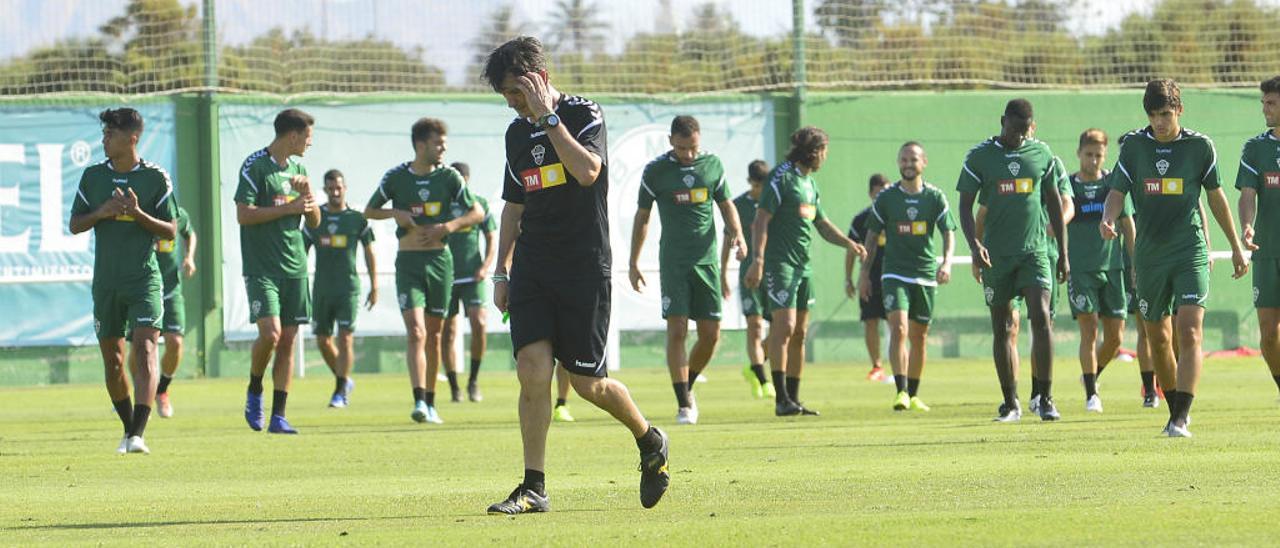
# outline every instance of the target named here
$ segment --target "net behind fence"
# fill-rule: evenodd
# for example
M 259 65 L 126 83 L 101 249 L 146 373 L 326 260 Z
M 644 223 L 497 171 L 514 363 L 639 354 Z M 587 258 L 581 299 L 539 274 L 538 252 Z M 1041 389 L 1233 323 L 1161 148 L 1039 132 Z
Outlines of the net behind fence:
M 524 33 L 539 36 L 547 45 L 555 75 L 565 88 L 586 93 L 649 94 L 694 94 L 789 89 L 799 85 L 835 89 L 998 87 L 1116 87 L 1136 85 L 1155 77 L 1172 77 L 1190 86 L 1250 86 L 1280 69 L 1275 53 L 1280 47 L 1280 0 L 795 0 L 727 0 L 696 2 L 673 0 L 207 0 L 0 0 L 6 16 L 0 23 L 0 94 L 7 97 L 70 94 L 148 95 L 197 90 L 262 93 L 275 95 L 452 92 L 487 91 L 477 76 L 485 54 L 507 38 Z M 802 15 L 802 33 L 793 32 L 795 10 Z M 802 59 L 806 70 L 799 74 L 795 60 Z

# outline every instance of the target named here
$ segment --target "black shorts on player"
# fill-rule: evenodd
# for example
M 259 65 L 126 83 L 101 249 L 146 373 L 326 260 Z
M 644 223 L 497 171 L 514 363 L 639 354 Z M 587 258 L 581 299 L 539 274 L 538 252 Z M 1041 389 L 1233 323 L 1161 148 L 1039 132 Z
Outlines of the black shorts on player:
M 571 373 L 596 377 L 606 377 L 605 343 L 610 319 L 611 295 L 611 283 L 607 278 L 596 281 L 545 281 L 535 276 L 521 277 L 517 271 L 512 274 L 507 308 L 511 319 L 511 334 L 513 353 L 531 343 L 545 339 L 551 341 L 554 356 Z
M 865 322 L 871 320 L 885 320 L 887 316 L 884 304 L 882 285 L 881 280 L 873 278 L 871 283 L 872 287 L 872 292 L 870 298 L 866 300 L 859 299 L 860 317 L 860 321 Z

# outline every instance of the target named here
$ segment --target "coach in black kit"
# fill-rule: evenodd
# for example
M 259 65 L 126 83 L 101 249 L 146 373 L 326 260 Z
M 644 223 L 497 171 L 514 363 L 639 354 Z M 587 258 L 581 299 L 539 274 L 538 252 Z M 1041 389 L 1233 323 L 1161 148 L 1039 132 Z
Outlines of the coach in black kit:
M 611 263 L 607 214 L 608 173 L 606 128 L 601 107 L 588 99 L 565 95 L 550 85 L 541 43 L 533 37 L 516 37 L 494 50 L 488 58 L 482 75 L 518 115 L 506 131 L 506 162 L 497 267 L 493 276 L 495 306 L 510 315 L 512 340 L 521 387 L 519 410 L 525 469 L 524 479 L 506 499 L 488 507 L 490 515 L 549 511 L 544 472 L 546 438 L 551 417 L 550 386 L 557 359 L 572 375 L 572 385 L 583 398 L 605 410 L 630 429 L 639 447 L 641 462 L 640 498 L 644 508 L 655 506 L 668 487 L 667 436 L 644 419 L 623 384 L 607 377 L 605 345 L 610 317 Z

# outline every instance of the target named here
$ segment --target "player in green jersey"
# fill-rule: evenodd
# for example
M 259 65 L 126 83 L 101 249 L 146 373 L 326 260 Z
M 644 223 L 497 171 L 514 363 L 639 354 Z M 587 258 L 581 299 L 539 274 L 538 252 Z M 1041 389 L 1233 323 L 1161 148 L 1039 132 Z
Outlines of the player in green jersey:
M 694 383 L 713 355 L 719 342 L 722 292 L 719 266 L 716 260 L 716 239 L 712 203 L 718 209 L 727 231 L 727 245 L 736 246 L 739 260 L 746 257 L 736 210 L 730 200 L 723 167 L 718 157 L 700 151 L 700 125 L 693 116 L 677 116 L 672 120 L 669 141 L 672 148 L 648 164 L 642 175 L 638 209 L 634 217 L 629 268 L 630 283 L 635 291 L 642 292 L 647 283 L 637 264 L 647 233 L 652 207 L 656 202 L 663 230 L 659 246 L 662 314 L 667 324 L 667 362 L 678 406 L 676 424 L 696 424 L 700 414 L 691 393 Z M 696 323 L 697 338 L 686 356 L 687 325 L 691 319 Z
M 973 147 L 966 159 L 958 183 L 961 199 L 961 225 L 970 247 L 973 262 L 981 267 L 985 298 L 990 310 L 993 329 L 993 355 L 1004 399 L 996 420 L 1006 422 L 1020 420 L 1022 410 L 1018 401 L 1011 301 L 1017 293 L 1026 298 L 1033 331 L 1032 351 L 1033 355 L 1033 383 L 1037 384 L 1041 420 L 1057 420 L 1059 416 L 1051 396 L 1052 362 L 1052 328 L 1049 318 L 1053 271 L 1048 259 L 1045 222 L 1051 227 L 1060 253 L 1056 266 L 1059 281 L 1065 284 L 1069 271 L 1061 200 L 1058 189 L 1059 170 L 1055 169 L 1056 160 L 1046 144 L 1030 137 L 1034 127 L 1032 105 L 1024 99 L 1016 99 L 1009 102 L 1001 119 L 1002 133 Z M 983 239 L 980 243 L 976 236 L 973 206 L 980 192 L 989 211 Z
M 1264 118 L 1269 130 L 1245 143 L 1235 187 L 1241 191 L 1238 206 L 1240 215 L 1244 245 L 1252 252 L 1253 270 L 1253 295 L 1260 331 L 1260 345 L 1263 357 L 1280 389 L 1280 75 L 1262 82 L 1260 86 Z
M 1135 210 L 1137 234 L 1134 257 L 1138 286 L 1137 295 L 1154 364 L 1169 403 L 1170 418 L 1163 432 L 1170 437 L 1191 437 L 1186 421 L 1200 377 L 1202 364 L 1201 343 L 1204 309 L 1208 294 L 1208 251 L 1202 232 L 1198 205 L 1203 191 L 1215 218 L 1231 244 L 1235 279 L 1244 276 L 1248 268 L 1227 201 L 1221 188 L 1216 152 L 1210 138 L 1179 125 L 1183 108 L 1178 85 L 1170 79 L 1149 81 L 1142 101 L 1150 125 L 1122 136 L 1119 157 L 1108 181 L 1110 188 L 1099 229 L 1104 239 L 1116 238 L 1115 222 L 1122 213 L 1126 194 L 1132 197 Z M 1179 344 L 1175 354 L 1173 339 L 1175 309 Z
M 161 332 L 164 342 L 164 350 L 160 360 L 160 376 L 156 391 L 156 411 L 161 418 L 173 417 L 173 409 L 168 390 L 180 363 L 184 345 L 185 307 L 182 290 L 182 278 L 191 278 L 197 270 L 194 260 L 198 239 L 185 209 L 176 207 L 176 237 L 172 239 L 156 239 L 156 256 L 163 278 L 164 316 Z
M 936 187 L 923 181 L 923 174 L 927 164 L 927 155 L 919 143 L 912 141 L 901 146 L 897 159 L 901 180 L 879 193 L 871 207 L 872 214 L 867 221 L 866 241 L 878 241 L 882 234 L 885 238 L 881 272 L 883 303 L 886 311 L 890 337 L 889 355 L 897 392 L 893 405 L 896 411 L 914 410 L 928 411 L 929 407 L 917 396 L 924 367 L 927 333 L 933 314 L 933 303 L 937 286 L 950 282 L 955 225 L 944 193 Z M 859 295 L 868 300 L 874 292 L 870 268 L 862 268 L 858 285 Z M 941 264 L 935 264 L 934 232 L 940 232 L 943 245 Z M 879 246 L 868 246 L 868 263 L 873 263 L 879 253 Z
M 1132 352 L 1138 364 L 1142 385 L 1141 394 L 1144 408 L 1158 408 L 1163 395 L 1156 384 L 1154 366 L 1151 359 L 1150 347 L 1146 339 L 1145 327 L 1138 309 L 1136 291 L 1136 274 L 1133 268 L 1132 249 L 1127 249 L 1124 255 L 1124 276 L 1126 293 L 1127 313 L 1131 316 L 1137 331 L 1135 346 Z M 1132 211 L 1131 203 L 1127 199 L 1125 206 Z
M 812 174 L 820 169 L 827 156 L 829 138 L 820 128 L 809 126 L 795 131 L 790 138 L 791 146 L 785 161 L 774 168 L 770 175 L 769 183 L 763 192 L 752 227 L 753 254 L 746 280 L 747 287 L 763 287 L 772 318 L 768 346 L 775 392 L 775 412 L 776 416 L 817 415 L 816 411 L 805 408 L 798 400 L 799 385 L 803 366 L 809 314 L 815 298 L 810 261 L 810 246 L 815 228 L 823 239 L 863 258 L 867 255 L 863 246 L 849 239 L 830 222 L 821 205 L 820 194 Z
M 158 415 L 163 418 L 173 417 L 173 408 L 168 393 L 168 389 L 180 364 L 183 348 L 185 320 L 185 306 L 182 291 L 182 277 L 190 278 L 197 272 L 194 260 L 197 238 L 185 209 L 177 205 L 175 219 L 176 235 L 175 239 L 156 239 L 156 256 L 158 265 L 162 273 L 164 308 L 161 333 L 164 343 L 164 350 L 160 359 L 160 377 L 156 388 L 155 407 Z M 125 338 L 132 339 L 132 324 Z M 131 364 L 133 359 L 129 355 L 128 359 Z
M 347 187 L 344 175 L 339 170 L 331 169 L 324 174 L 324 191 L 327 197 L 319 228 L 304 230 L 305 244 L 316 249 L 316 278 L 313 290 L 313 330 L 320 353 L 335 378 L 335 387 L 330 397 L 329 408 L 347 408 L 354 384 L 351 375 L 354 358 L 354 335 L 356 318 L 360 305 L 360 284 L 356 262 L 357 247 L 361 245 L 371 287 L 363 304 L 371 311 L 378 298 L 376 259 L 372 247 L 374 234 L 361 213 L 349 207 L 346 198 Z M 335 322 L 339 328 L 335 338 L 334 331 Z
M 273 354 L 273 394 L 269 433 L 297 434 L 284 416 L 294 365 L 294 345 L 299 325 L 310 321 L 310 294 L 308 289 L 306 253 L 300 224 L 305 217 L 306 226 L 314 228 L 320 224 L 321 215 L 304 166 L 292 160 L 292 156 L 302 156 L 310 146 L 314 119 L 302 110 L 286 109 L 278 114 L 274 121 L 275 138 L 270 145 L 250 155 L 243 164 L 235 197 L 245 280 L 250 306 L 250 321 L 256 324 L 259 334 L 252 347 L 250 381 L 246 397 L 245 420 L 254 431 L 263 429 L 262 381 Z
M 397 225 L 398 250 L 395 269 L 398 300 L 407 334 L 406 358 L 414 401 L 411 417 L 415 422 L 442 423 L 435 406 L 435 385 L 442 353 L 441 335 L 453 284 L 453 258 L 447 244 L 449 235 L 482 221 L 483 212 L 457 171 L 443 163 L 447 142 L 447 128 L 442 120 L 422 117 L 413 124 L 410 134 L 415 159 L 388 170 L 363 212 L 369 220 L 394 219 Z M 390 201 L 392 208 L 383 208 Z M 455 210 L 463 214 L 455 217 Z
M 1118 225 L 1123 236 L 1123 249 L 1120 241 L 1101 239 L 1098 228 L 1108 190 L 1104 170 L 1108 141 L 1107 135 L 1101 129 L 1088 129 L 1080 135 L 1077 151 L 1080 169 L 1071 176 L 1075 213 L 1068 226 L 1071 262 L 1071 277 L 1068 290 L 1069 307 L 1080 330 L 1079 355 L 1085 392 L 1086 412 L 1103 412 L 1102 400 L 1097 393 L 1097 375 L 1116 355 L 1121 345 L 1126 307 L 1126 281 L 1124 275 L 1124 254 L 1133 247 L 1134 225 L 1127 211 L 1122 212 Z M 1099 317 L 1103 328 L 1102 341 L 1098 342 Z
M 1060 158 L 1055 156 L 1053 160 L 1054 178 L 1057 182 L 1064 225 L 1070 224 L 1074 215 L 1072 189 L 1065 167 Z M 1018 376 L 1020 363 L 1017 347 L 1017 340 L 1021 325 L 1019 307 L 1023 300 L 1022 295 L 1015 295 L 1010 302 L 1010 345 L 1013 349 L 1011 360 L 1015 378 Z M 1039 415 L 1042 398 L 1040 392 L 1043 385 L 1035 376 L 1035 371 L 1043 371 L 1044 365 L 1038 362 L 1040 354 L 1033 354 L 1031 358 L 1033 369 L 1033 382 L 1029 400 L 1028 411 Z M 1054 277 L 1050 277 L 1049 304 L 1049 315 L 1048 320 L 1051 333 L 1054 327 L 1060 283 Z M 978 201 L 980 205 L 975 221 L 975 232 L 977 239 L 982 240 L 984 232 L 983 227 L 987 212 L 986 201 L 987 195 L 980 191 Z M 1054 234 L 1046 218 L 1045 225 L 1046 250 L 1049 264 L 1055 266 L 1058 257 Z M 981 285 L 982 281 L 981 269 L 977 264 L 973 264 L 975 278 Z
M 150 453 L 143 436 L 155 396 L 157 381 L 157 345 L 163 314 L 162 275 L 155 256 L 155 239 L 173 239 L 176 235 L 174 202 L 170 178 L 162 168 L 139 157 L 136 147 L 145 125 L 141 116 L 134 108 L 106 109 L 98 115 L 103 127 L 102 145 L 108 160 L 88 167 L 83 173 L 72 208 L 69 229 L 73 235 L 93 229 L 96 238 L 94 273 L 92 288 L 95 329 L 104 366 L 107 391 L 125 430 L 116 453 Z M 126 328 L 130 322 L 134 327 L 130 343 L 132 355 L 128 368 L 133 383 L 136 401 L 131 404 L 129 380 L 125 374 Z
M 742 313 L 746 324 L 746 354 L 749 364 L 744 366 L 743 374 L 755 398 L 775 397 L 775 390 L 764 369 L 766 354 L 764 342 L 766 320 L 763 295 L 759 288 L 748 288 L 743 281 L 749 266 L 749 259 L 752 255 L 750 237 L 744 236 L 747 247 L 747 257 L 739 260 L 738 286 Z M 748 164 L 748 190 L 733 200 L 740 224 L 746 231 L 754 220 L 758 202 L 769 173 L 768 164 L 762 160 L 754 160 Z M 730 235 L 726 226 L 725 233 L 725 242 L 721 249 L 720 268 L 722 292 L 727 300 L 731 296 L 731 288 L 727 277 L 730 255 L 733 247 L 728 239 Z
M 483 219 L 480 223 L 460 229 L 449 236 L 449 245 L 454 263 L 454 277 L 452 294 L 442 336 L 442 356 L 451 391 L 451 401 L 461 402 L 460 388 L 457 379 L 459 360 L 455 352 L 455 339 L 459 333 L 457 317 L 460 309 L 464 309 L 470 325 L 470 365 L 467 393 L 469 401 L 478 402 L 483 399 L 478 387 L 478 375 L 487 344 L 485 303 L 487 299 L 485 283 L 496 258 L 496 221 L 489 208 L 488 201 L 476 194 L 475 199 L 482 209 Z M 469 186 L 470 170 L 467 164 L 455 161 L 452 166 Z M 460 216 L 464 213 L 457 209 L 453 215 Z

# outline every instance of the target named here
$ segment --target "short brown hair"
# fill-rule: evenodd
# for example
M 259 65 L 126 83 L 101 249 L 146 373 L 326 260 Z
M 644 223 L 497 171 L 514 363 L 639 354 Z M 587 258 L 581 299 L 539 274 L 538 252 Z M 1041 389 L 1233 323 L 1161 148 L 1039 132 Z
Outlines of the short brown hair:
M 811 166 L 816 162 L 820 151 L 828 145 L 829 137 L 822 129 L 812 126 L 806 126 L 795 131 L 790 138 L 791 147 L 786 156 L 787 161 Z
M 547 66 L 542 44 L 538 39 L 530 36 L 522 36 L 511 39 L 493 50 L 487 57 L 482 73 L 482 78 L 489 83 L 495 91 L 501 92 L 500 86 L 507 75 L 522 76 L 531 72 L 537 73 L 545 70 Z
M 124 131 L 130 133 L 142 133 L 144 126 L 144 122 L 142 117 L 137 110 L 125 107 L 116 109 L 107 109 L 100 112 L 99 119 L 103 126 L 107 128 Z
M 673 118 L 671 125 L 670 134 L 673 136 L 690 137 L 696 133 L 700 133 L 700 125 L 697 119 L 692 116 L 686 115 L 680 115 Z
M 1178 85 L 1173 79 L 1157 79 L 1148 82 L 1144 93 L 1143 104 L 1145 111 L 1149 114 L 1166 107 L 1170 107 L 1176 110 L 1183 106 Z
M 1078 150 L 1089 144 L 1098 144 L 1103 146 L 1107 146 L 1109 142 L 1107 134 L 1103 130 L 1096 128 L 1091 128 L 1086 130 L 1080 135 L 1078 145 Z
M 276 116 L 273 125 L 277 137 L 290 133 L 304 131 L 309 127 L 313 126 L 315 122 L 314 117 L 299 109 L 291 108 L 282 111 Z
M 1280 76 L 1276 76 L 1266 80 L 1262 81 L 1260 85 L 1260 89 L 1263 94 L 1276 93 L 1280 94 Z
M 763 183 L 767 179 L 769 172 L 769 165 L 763 160 L 757 159 L 749 163 L 748 168 L 748 178 L 752 181 Z
M 416 120 L 411 129 L 411 143 L 416 151 L 416 143 L 427 140 L 433 133 L 442 136 L 447 135 L 447 126 L 442 120 L 426 117 Z

